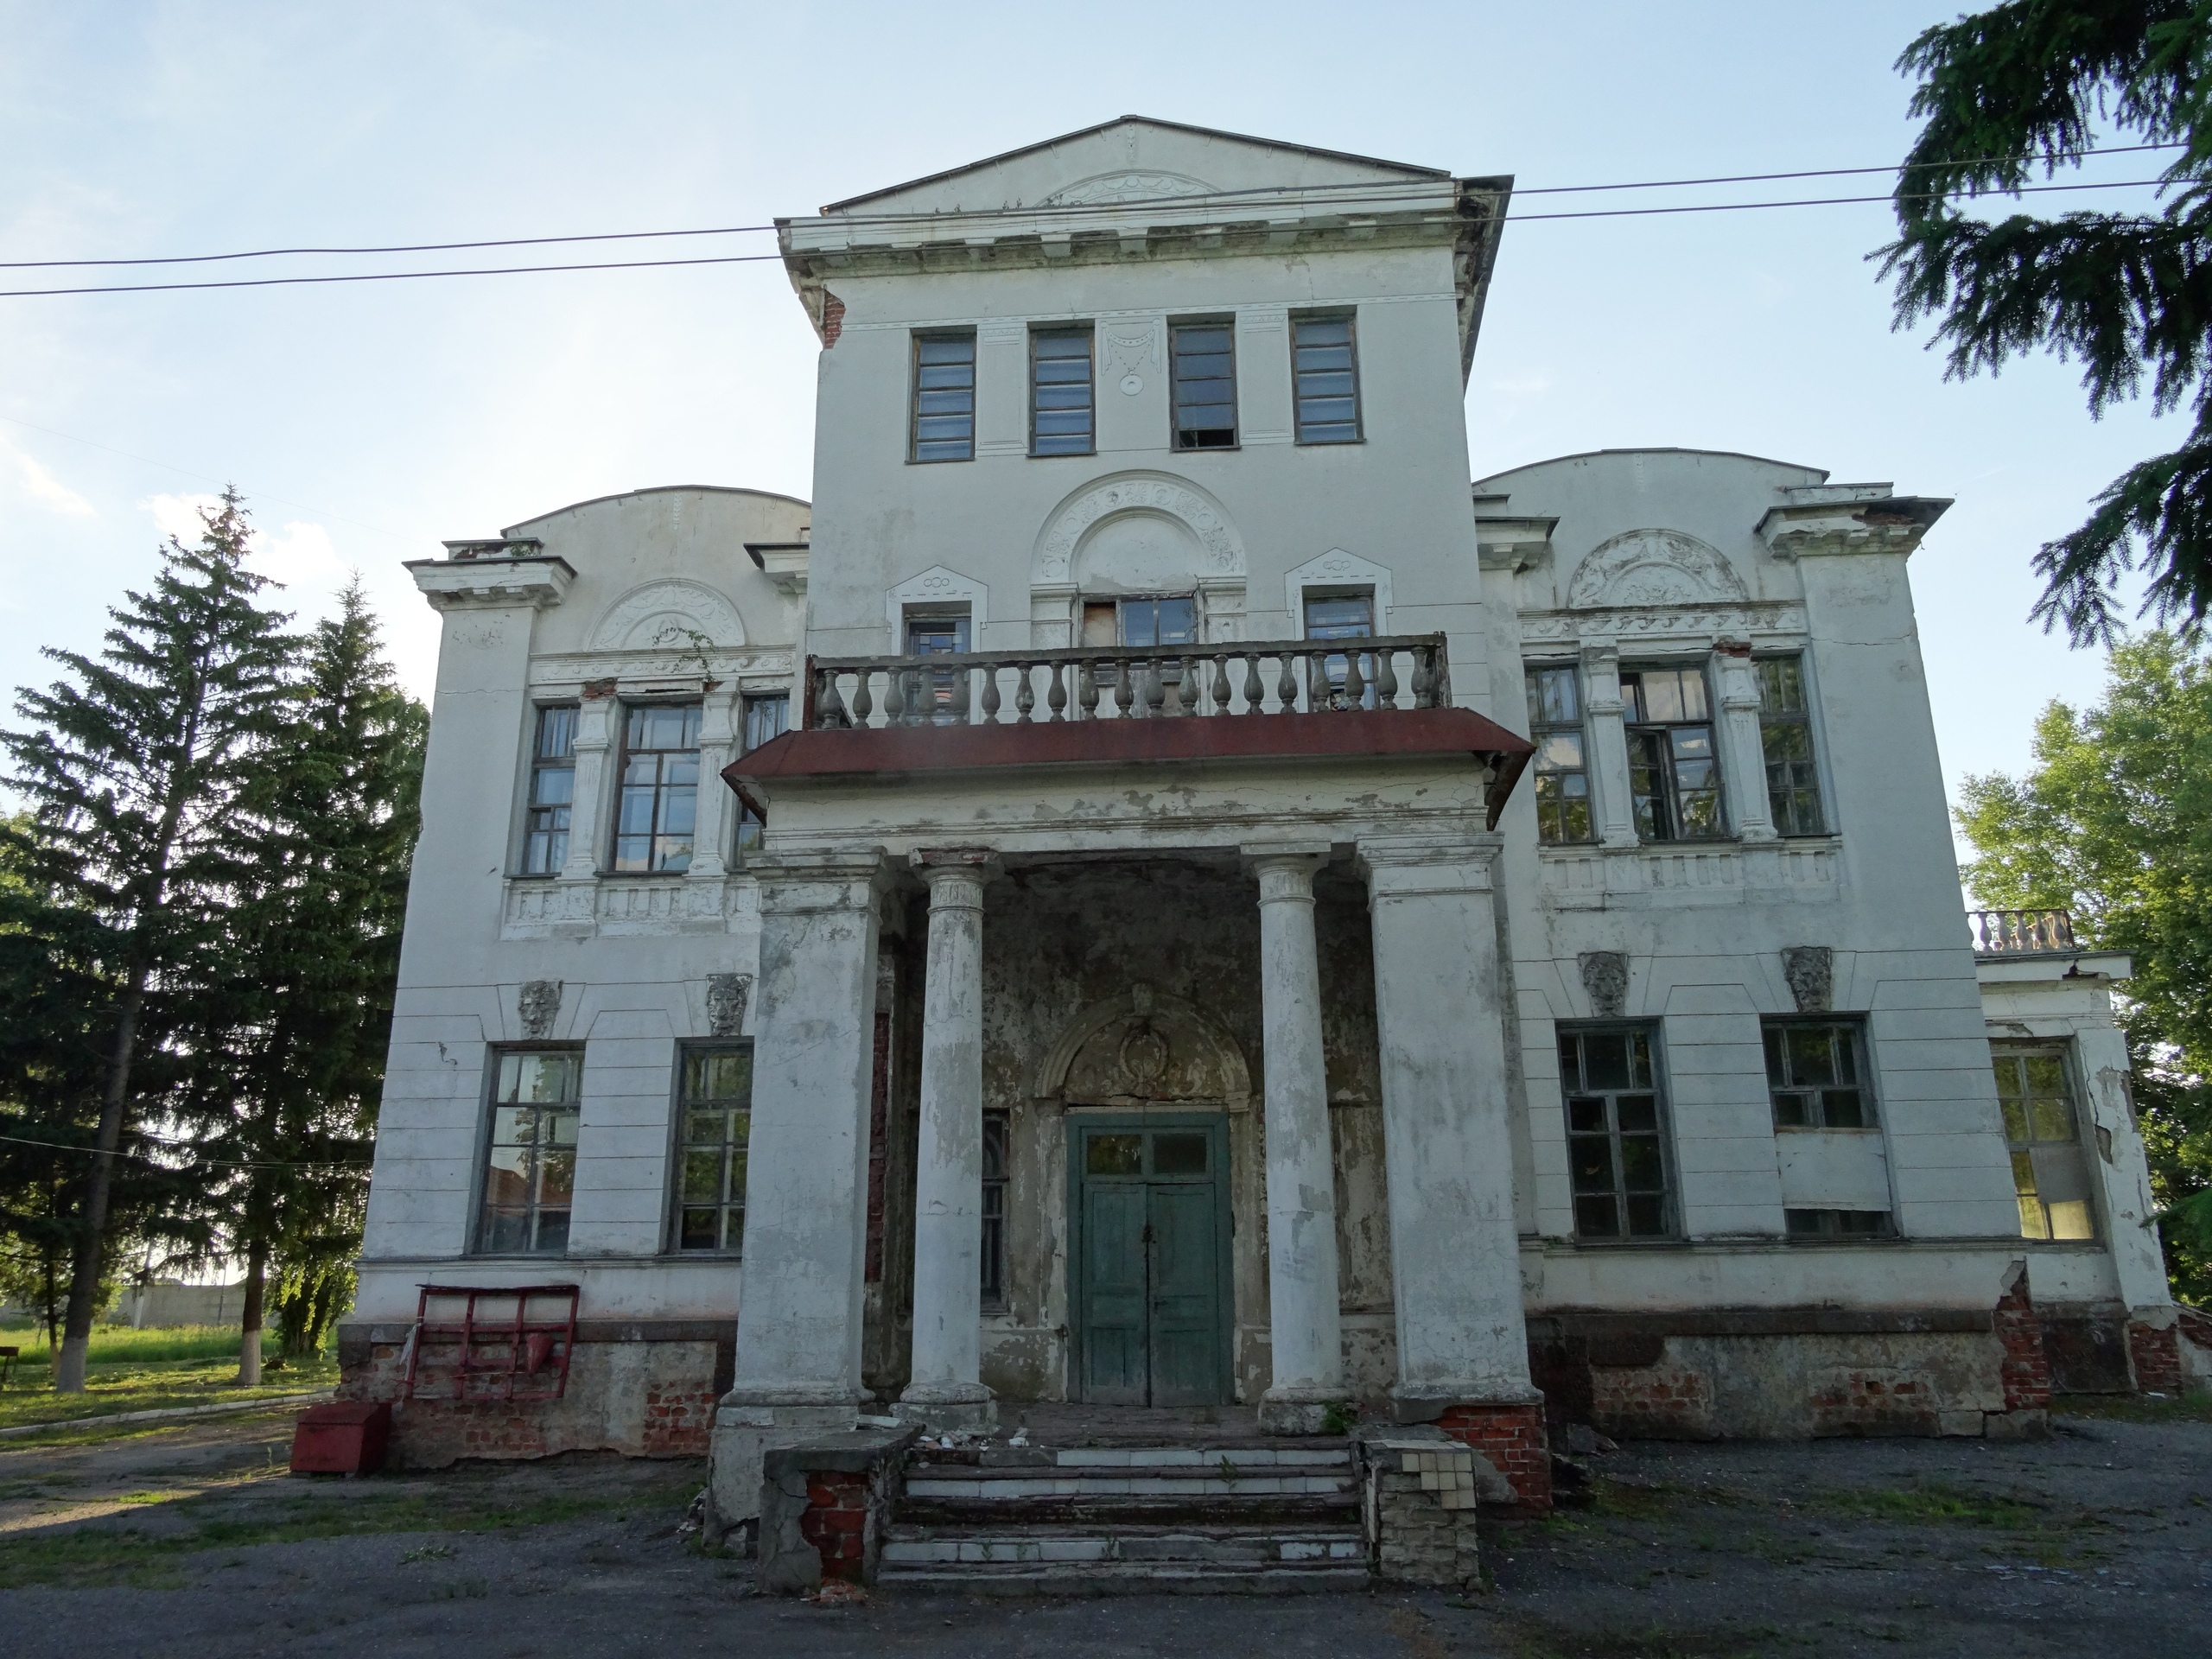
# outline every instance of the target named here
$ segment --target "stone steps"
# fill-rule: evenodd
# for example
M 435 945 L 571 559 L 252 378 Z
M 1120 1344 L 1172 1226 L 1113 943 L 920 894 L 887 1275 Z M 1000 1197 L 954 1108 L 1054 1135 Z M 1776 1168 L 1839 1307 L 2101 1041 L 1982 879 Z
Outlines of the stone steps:
M 908 1466 L 894 1525 L 885 1539 L 881 1582 L 988 1593 L 1109 1593 L 1118 1590 L 1179 1590 L 1277 1593 L 1363 1587 L 1370 1580 L 1349 1450 L 1337 1443 L 966 1449 L 918 1447 Z

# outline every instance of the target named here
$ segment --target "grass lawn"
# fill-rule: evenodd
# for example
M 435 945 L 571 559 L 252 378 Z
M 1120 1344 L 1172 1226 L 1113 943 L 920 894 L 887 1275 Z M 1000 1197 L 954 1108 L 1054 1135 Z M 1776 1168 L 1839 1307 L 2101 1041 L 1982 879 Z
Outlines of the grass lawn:
M 52 1355 L 36 1327 L 0 1326 L 0 1345 L 17 1345 L 22 1351 L 4 1392 L 0 1392 L 0 1428 L 136 1411 L 221 1403 L 307 1392 L 332 1387 L 338 1379 L 334 1357 L 287 1361 L 283 1370 L 270 1370 L 265 1359 L 263 1386 L 251 1390 L 235 1387 L 240 1336 L 236 1329 L 212 1326 L 150 1330 L 96 1326 L 91 1340 L 86 1393 L 61 1395 L 52 1390 Z

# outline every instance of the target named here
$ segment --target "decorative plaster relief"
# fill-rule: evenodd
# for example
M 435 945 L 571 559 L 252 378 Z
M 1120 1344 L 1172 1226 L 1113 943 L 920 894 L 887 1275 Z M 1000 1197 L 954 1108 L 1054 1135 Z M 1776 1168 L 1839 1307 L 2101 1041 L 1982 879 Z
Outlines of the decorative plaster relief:
M 527 982 L 521 986 L 518 995 L 518 1012 L 526 1039 L 542 1040 L 550 1037 L 560 1009 L 564 982 L 542 979 Z
M 1144 391 L 1144 373 L 1154 365 L 1158 352 L 1156 325 L 1148 321 L 1139 323 L 1108 322 L 1103 327 L 1105 363 L 1100 378 L 1114 378 L 1117 370 L 1119 388 L 1125 395 L 1135 396 Z
M 1578 959 L 1580 977 L 1596 1017 L 1618 1019 L 1624 1011 L 1629 980 L 1629 957 L 1625 952 L 1602 950 L 1580 953 Z
M 1661 639 L 1708 643 L 1724 638 L 1741 639 L 1755 635 L 1803 635 L 1808 627 L 1803 607 L 1792 603 L 1752 603 L 1742 605 L 1681 605 L 1620 612 L 1529 612 L 1521 615 L 1521 635 L 1525 643 L 1550 643 L 1613 639 Z
M 745 627 L 735 607 L 728 598 L 703 584 L 683 579 L 667 579 L 647 583 L 621 596 L 601 617 L 590 637 L 590 648 L 598 651 L 680 648 L 702 644 L 725 648 L 746 645 Z
M 886 591 L 887 617 L 891 628 L 893 652 L 904 650 L 904 622 L 908 608 L 955 609 L 964 603 L 969 611 L 971 645 L 982 645 L 982 632 L 988 617 L 988 585 L 939 564 Z
M 1220 1103 L 1235 1110 L 1246 1108 L 1250 1092 L 1249 1071 L 1236 1039 L 1216 1017 L 1196 1005 L 1140 982 L 1121 995 L 1106 999 L 1084 1010 L 1065 1029 L 1039 1069 L 1035 1086 L 1037 1098 L 1076 1103 L 1179 1100 Z
M 1210 494 L 1187 480 L 1166 474 L 1135 470 L 1098 480 L 1071 494 L 1049 515 L 1033 550 L 1032 584 L 1068 582 L 1078 549 L 1110 520 L 1141 514 L 1169 520 L 1188 533 L 1202 551 L 1203 568 L 1190 574 L 1198 575 L 1243 574 L 1246 569 L 1244 546 L 1225 509 Z
M 1742 580 L 1718 550 L 1694 537 L 1676 531 L 1647 528 L 1628 531 L 1605 541 L 1582 559 L 1570 583 L 1567 602 L 1570 609 L 1711 604 L 1747 601 L 1750 595 Z
M 1181 197 L 1214 193 L 1216 187 L 1186 175 L 1154 170 L 1126 170 L 1093 175 L 1067 186 L 1043 198 L 1042 206 L 1076 206 L 1137 201 L 1158 198 Z
M 720 1038 L 736 1037 L 741 1033 L 754 976 L 740 973 L 711 974 L 708 978 L 707 1005 L 710 1035 Z
M 1824 946 L 1785 947 L 1781 952 L 1783 974 L 1800 1014 L 1826 1013 L 1831 1009 L 1833 991 L 1833 960 L 1831 948 Z
M 1302 634 L 1305 591 L 1308 588 L 1371 588 L 1374 600 L 1374 631 L 1378 636 L 1390 633 L 1388 619 L 1392 600 L 1390 569 L 1338 547 L 1290 570 L 1286 576 L 1286 606 L 1293 633 Z

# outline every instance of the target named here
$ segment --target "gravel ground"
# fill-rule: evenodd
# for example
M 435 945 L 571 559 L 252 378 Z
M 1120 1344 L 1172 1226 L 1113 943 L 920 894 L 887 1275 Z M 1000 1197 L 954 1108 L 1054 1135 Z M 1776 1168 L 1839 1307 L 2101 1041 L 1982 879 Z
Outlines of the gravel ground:
M 1495 1529 L 1491 1593 L 1465 1597 L 1382 1592 L 1268 1600 L 1197 1596 L 1025 1602 L 879 1594 L 863 1605 L 799 1605 L 752 1597 L 749 1565 L 696 1554 L 674 1529 L 700 1466 L 585 1457 L 346 1483 L 276 1474 L 289 1421 L 262 1417 L 70 1446 L 0 1450 L 0 1643 L 10 1656 L 416 1655 L 484 1659 L 560 1655 L 1054 1656 L 1360 1654 L 1687 1659 L 1688 1656 L 1897 1654 L 2113 1659 L 2206 1653 L 2212 1638 L 2212 1424 L 2066 1420 L 2052 1440 L 2018 1446 L 1954 1440 L 1634 1446 L 1592 1460 L 1596 1503 L 1539 1525 Z

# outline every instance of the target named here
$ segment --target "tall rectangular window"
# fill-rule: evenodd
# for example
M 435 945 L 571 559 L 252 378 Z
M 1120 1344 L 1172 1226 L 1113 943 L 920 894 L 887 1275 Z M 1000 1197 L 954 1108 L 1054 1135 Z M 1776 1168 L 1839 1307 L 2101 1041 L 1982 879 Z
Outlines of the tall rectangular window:
M 1586 1239 L 1616 1239 L 1667 1236 L 1673 1229 L 1659 1091 L 1647 1029 L 1561 1029 L 1558 1035 L 1562 1084 L 1567 1107 L 1570 1170 L 1577 1236 Z
M 788 730 L 789 694 L 767 695 L 744 698 L 741 753 L 749 753 Z M 737 845 L 740 850 L 759 848 L 766 828 L 761 818 L 751 807 L 740 804 Z
M 2089 1176 L 2063 1049 L 2005 1047 L 1993 1052 L 1995 1075 L 2024 1237 L 2050 1240 L 2089 1240 L 2095 1236 Z
M 1526 671 L 1525 683 L 1531 740 L 1537 748 L 1534 764 L 1535 793 L 1541 842 L 1555 844 L 1586 842 L 1594 837 L 1577 667 L 1567 664 L 1532 668 Z
M 1375 638 L 1375 606 L 1372 591 L 1331 594 L 1306 594 L 1303 600 L 1305 638 L 1326 640 Z M 1338 708 L 1349 706 L 1349 695 L 1344 689 L 1348 672 L 1348 658 L 1334 654 L 1323 660 L 1330 704 Z M 1363 652 L 1358 655 L 1363 683 L 1361 707 L 1376 707 L 1376 664 L 1372 653 Z
M 1032 332 L 1030 336 L 1032 395 L 1031 454 L 1041 456 L 1091 454 L 1095 448 L 1092 332 L 1087 328 Z
M 1862 1029 L 1856 1022 L 1770 1020 L 1763 1022 L 1763 1038 L 1775 1122 L 1778 1127 L 1816 1128 L 1867 1128 L 1875 1124 L 1872 1102 L 1866 1086 Z
M 1703 671 L 1698 668 L 1652 668 L 1620 674 L 1630 766 L 1631 803 L 1640 840 L 1649 842 L 1710 838 L 1725 834 L 1713 734 Z
M 582 1051 L 572 1049 L 504 1052 L 498 1056 L 476 1247 L 486 1253 L 562 1253 L 568 1244 L 580 1114 Z
M 734 1251 L 741 1248 L 747 1181 L 753 1055 L 749 1047 L 697 1046 L 682 1050 L 678 1116 L 680 1138 L 677 1163 L 677 1248 L 683 1251 Z
M 1755 664 L 1759 696 L 1759 719 L 1770 807 L 1777 832 L 1784 836 L 1820 835 L 1825 830 L 1802 658 L 1794 656 L 1758 659 Z
M 1297 442 L 1302 444 L 1357 442 L 1361 438 L 1354 325 L 1351 317 L 1294 319 L 1292 326 Z
M 915 336 L 912 427 L 912 459 L 917 461 L 967 461 L 973 458 L 976 404 L 976 338 L 973 333 Z
M 1172 329 L 1171 351 L 1174 428 L 1173 446 L 1178 450 L 1232 448 L 1237 445 L 1233 330 L 1227 323 L 1182 324 Z
M 911 656 L 945 656 L 967 653 L 971 648 L 971 617 L 965 608 L 957 611 L 909 612 L 906 619 L 905 654 Z M 952 718 L 954 671 L 943 671 L 911 672 L 901 690 L 909 715 L 927 708 L 934 722 L 949 723 Z
M 981 1284 L 982 1303 L 988 1307 L 1003 1307 L 1007 1295 L 1007 1137 L 1010 1115 L 1003 1109 L 988 1109 L 982 1114 L 982 1245 Z
M 677 873 L 687 870 L 692 855 L 699 765 L 700 703 L 637 704 L 627 711 L 618 810 L 613 867 L 617 871 Z
M 574 743 L 578 711 L 574 705 L 540 707 L 534 732 L 522 873 L 528 874 L 557 874 L 566 862 L 574 802 L 575 758 Z

